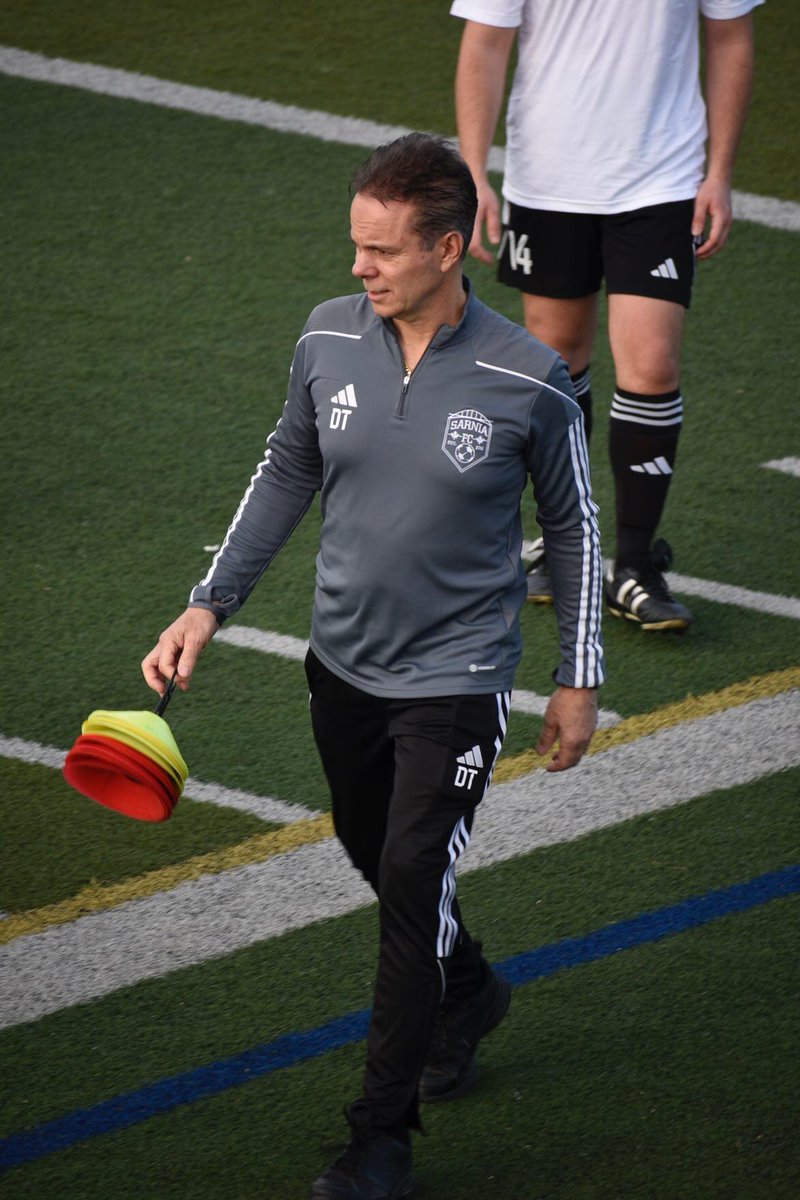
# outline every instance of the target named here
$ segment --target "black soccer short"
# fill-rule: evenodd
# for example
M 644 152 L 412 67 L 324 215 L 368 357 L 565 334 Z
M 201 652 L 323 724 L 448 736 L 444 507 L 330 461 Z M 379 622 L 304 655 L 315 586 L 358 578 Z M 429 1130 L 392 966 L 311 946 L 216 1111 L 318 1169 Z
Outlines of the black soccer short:
M 689 308 L 694 272 L 694 244 L 691 231 L 694 202 L 688 200 L 665 203 L 610 215 L 561 212 L 526 208 L 506 201 L 504 205 L 504 231 L 498 255 L 498 280 L 523 292 L 556 299 L 574 299 L 597 293 L 604 278 L 608 293 L 621 293 L 665 299 Z

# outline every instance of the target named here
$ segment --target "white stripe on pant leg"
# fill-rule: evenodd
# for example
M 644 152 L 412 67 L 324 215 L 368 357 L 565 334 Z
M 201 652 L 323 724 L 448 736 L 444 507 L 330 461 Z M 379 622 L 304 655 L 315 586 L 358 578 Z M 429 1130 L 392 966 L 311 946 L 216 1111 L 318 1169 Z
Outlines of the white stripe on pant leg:
M 467 846 L 470 836 L 463 817 L 460 817 L 451 835 L 448 846 L 449 862 L 442 881 L 442 889 L 439 906 L 439 927 L 437 939 L 437 958 L 449 957 L 452 953 L 458 933 L 458 926 L 452 914 L 452 908 L 456 893 L 455 868 L 458 858 Z
M 458 925 L 452 914 L 452 909 L 456 893 L 455 867 L 458 859 L 469 843 L 470 837 L 464 817 L 460 817 L 451 835 L 448 846 L 449 862 L 443 877 L 439 908 L 439 927 L 437 937 L 437 958 L 441 959 L 452 954 L 458 934 Z M 495 754 L 488 770 L 483 792 L 476 806 L 485 795 L 489 785 L 494 767 L 507 729 L 507 721 L 511 703 L 511 692 L 495 693 L 499 732 L 494 741 Z
M 495 693 L 500 732 L 496 736 L 494 742 L 494 756 L 488 771 L 483 794 L 481 800 L 485 796 L 491 781 L 496 762 L 502 747 L 507 728 L 507 720 L 511 705 L 511 692 Z
M 507 720 L 511 702 L 511 692 L 495 693 L 498 716 L 498 722 L 501 733 L 501 745 L 507 731 Z

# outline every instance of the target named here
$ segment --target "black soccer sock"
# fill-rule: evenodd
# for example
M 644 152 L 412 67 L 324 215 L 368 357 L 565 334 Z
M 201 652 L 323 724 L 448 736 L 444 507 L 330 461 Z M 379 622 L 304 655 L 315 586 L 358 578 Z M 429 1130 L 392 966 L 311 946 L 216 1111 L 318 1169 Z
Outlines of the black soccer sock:
M 582 371 L 569 375 L 575 392 L 575 398 L 583 413 L 586 440 L 588 445 L 590 441 L 592 429 L 592 408 L 591 375 L 590 365 L 587 365 Z
M 636 394 L 617 387 L 612 405 L 609 427 L 609 452 L 616 488 L 617 547 L 615 568 L 643 566 L 648 560 L 648 552 L 663 512 L 673 472 L 682 420 L 682 398 L 679 390 L 657 395 Z

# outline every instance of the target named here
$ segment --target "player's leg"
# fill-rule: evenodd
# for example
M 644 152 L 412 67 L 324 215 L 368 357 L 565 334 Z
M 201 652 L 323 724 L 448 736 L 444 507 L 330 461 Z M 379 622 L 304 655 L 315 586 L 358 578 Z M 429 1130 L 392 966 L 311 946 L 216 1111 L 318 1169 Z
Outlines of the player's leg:
M 557 351 L 566 360 L 571 376 L 583 373 L 589 365 L 597 328 L 599 292 L 588 295 L 566 299 L 527 293 L 522 294 L 524 322 L 526 326 L 537 338 Z
M 503 234 L 498 252 L 498 281 L 521 291 L 526 328 L 539 339 L 556 350 L 565 360 L 573 377 L 583 375 L 589 367 L 597 323 L 599 290 L 602 277 L 602 253 L 599 223 L 594 215 L 526 208 L 506 201 L 503 210 Z M 584 389 L 584 419 L 587 426 L 591 423 L 591 402 Z
M 394 778 L 394 747 L 388 732 L 386 702 L 366 694 L 333 674 L 309 651 L 306 660 L 306 672 L 309 685 L 311 718 L 315 739 L 331 793 L 332 813 L 336 833 L 356 867 L 377 892 L 378 869 L 385 836 L 387 816 Z
M 498 279 L 521 292 L 525 325 L 532 334 L 557 351 L 567 363 L 578 403 L 582 409 L 588 441 L 592 430 L 591 355 L 597 328 L 599 291 L 602 275 L 601 245 L 598 219 L 592 215 L 533 210 L 506 202 L 504 209 L 504 231 L 498 255 Z M 524 544 L 529 600 L 535 603 L 552 603 L 553 595 L 541 537 Z
M 406 1196 L 411 1177 L 410 1128 L 419 1127 L 417 1090 L 437 1013 L 446 990 L 447 960 L 459 943 L 471 948 L 475 994 L 484 985 L 484 960 L 464 929 L 455 900 L 455 864 L 469 839 L 475 807 L 484 793 L 505 732 L 510 696 L 445 697 L 415 702 L 388 701 L 390 732 L 395 746 L 395 779 L 379 873 L 380 950 L 362 1096 L 346 1109 L 355 1136 L 344 1156 L 313 1183 L 313 1198 L 373 1196 L 376 1179 L 387 1195 Z M 495 1001 L 482 1033 L 502 1018 L 508 1003 L 508 986 L 498 980 L 505 1004 Z
M 598 323 L 599 292 L 568 300 L 527 293 L 522 294 L 525 327 L 541 341 L 555 349 L 567 363 L 578 403 L 582 409 L 587 440 L 591 438 L 592 422 L 592 406 L 590 361 Z
M 654 538 L 663 514 L 675 466 L 683 412 L 680 384 L 680 353 L 685 313 L 689 303 L 694 266 L 691 236 L 691 202 L 660 205 L 606 218 L 603 225 L 605 269 L 608 289 L 609 337 L 616 373 L 616 387 L 609 421 L 609 451 L 616 491 L 616 547 L 614 565 L 607 581 L 607 597 L 611 613 L 639 622 L 646 629 L 683 629 L 693 620 L 689 610 L 669 595 L 663 574 L 672 557 L 668 543 Z
M 505 733 L 510 699 L 507 694 L 447 697 L 394 706 L 391 726 L 396 748 L 396 775 L 380 871 L 381 949 L 365 1079 L 365 1096 L 371 1107 L 390 1115 L 399 1109 L 415 1118 L 417 1086 L 439 1005 L 462 1005 L 479 993 L 492 973 L 464 926 L 456 899 L 455 864 L 469 841 L 475 808 L 485 793 Z

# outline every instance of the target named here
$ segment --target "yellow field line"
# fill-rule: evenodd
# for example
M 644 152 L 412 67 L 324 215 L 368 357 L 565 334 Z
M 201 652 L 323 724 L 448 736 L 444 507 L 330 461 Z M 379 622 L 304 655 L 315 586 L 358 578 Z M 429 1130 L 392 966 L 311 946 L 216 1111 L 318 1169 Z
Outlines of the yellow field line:
M 233 846 L 226 847 L 110 885 L 91 883 L 74 896 L 57 903 L 10 916 L 0 923 L 0 945 L 92 913 L 102 912 L 129 901 L 145 898 L 206 875 L 256 863 L 333 836 L 332 820 L 327 814 L 317 818 L 293 823 L 279 830 L 257 835 Z M 597 754 L 682 723 L 698 719 L 757 700 L 775 696 L 800 686 L 800 667 L 793 667 L 750 679 L 714 692 L 693 696 L 645 714 L 624 720 L 613 728 L 598 730 L 588 754 Z M 546 760 L 531 750 L 500 761 L 494 773 L 495 781 L 509 781 L 544 767 Z
M 170 890 L 183 883 L 211 874 L 218 874 L 230 869 L 259 862 L 333 836 L 332 820 L 327 814 L 317 818 L 293 823 L 279 830 L 256 835 L 238 844 L 193 857 L 187 860 L 109 885 L 91 883 L 74 896 L 56 903 L 10 916 L 0 923 L 0 946 L 21 936 L 40 932 L 49 927 L 66 923 L 88 914 L 107 910 L 127 902 Z
M 720 690 L 695 696 L 690 694 L 685 699 L 641 715 L 625 719 L 612 728 L 597 730 L 587 754 L 596 754 L 680 724 L 701 718 L 760 699 L 768 698 L 800 687 L 800 667 L 791 667 L 736 683 Z M 533 749 L 499 761 L 493 775 L 494 781 L 507 782 L 544 766 L 546 759 L 536 754 Z

